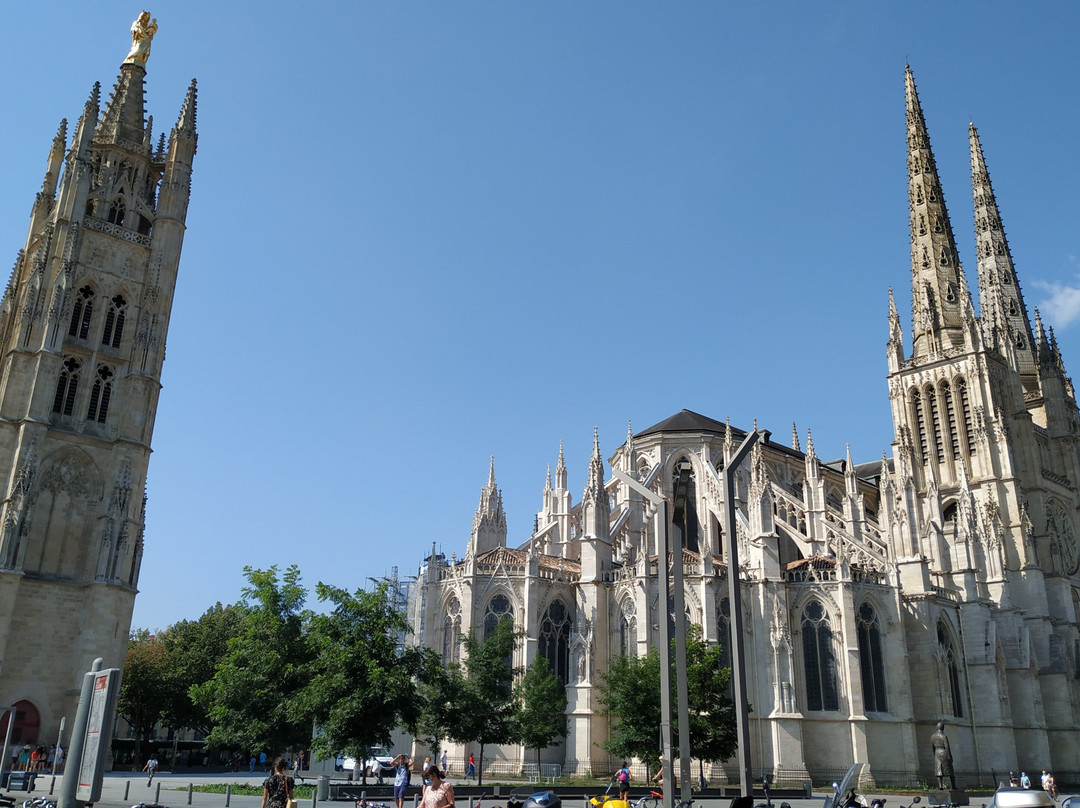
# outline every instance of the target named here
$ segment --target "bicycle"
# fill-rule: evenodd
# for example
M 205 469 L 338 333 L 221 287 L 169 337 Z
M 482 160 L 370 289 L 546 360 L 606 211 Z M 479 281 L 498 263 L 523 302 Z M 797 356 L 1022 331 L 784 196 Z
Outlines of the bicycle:
M 649 794 L 642 797 L 632 804 L 633 808 L 659 808 L 663 798 L 663 793 L 655 790 L 650 790 Z

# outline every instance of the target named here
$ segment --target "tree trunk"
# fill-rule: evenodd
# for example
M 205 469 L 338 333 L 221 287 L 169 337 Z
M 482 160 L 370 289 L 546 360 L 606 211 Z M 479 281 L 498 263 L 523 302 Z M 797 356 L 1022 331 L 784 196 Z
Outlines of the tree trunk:
M 485 744 L 481 743 L 480 746 L 479 765 L 476 772 L 477 778 L 477 786 L 482 787 L 482 778 L 484 754 Z

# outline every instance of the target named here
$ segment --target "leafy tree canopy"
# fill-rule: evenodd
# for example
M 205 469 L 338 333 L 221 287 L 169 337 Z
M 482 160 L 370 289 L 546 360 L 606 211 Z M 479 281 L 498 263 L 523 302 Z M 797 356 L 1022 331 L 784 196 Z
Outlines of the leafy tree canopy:
M 517 717 L 517 737 L 524 747 L 536 750 L 538 764 L 540 750 L 558 743 L 558 739 L 566 734 L 567 721 L 565 711 L 567 702 L 564 682 L 551 670 L 550 662 L 543 657 L 538 655 L 528 668 L 518 687 L 518 700 L 520 707 Z
M 617 719 L 611 729 L 609 741 L 601 746 L 619 758 L 634 757 L 647 762 L 654 761 L 658 750 L 661 715 L 660 672 L 661 659 L 655 647 L 643 658 L 623 657 L 613 662 L 600 684 L 600 699 L 605 714 Z M 736 715 L 730 689 L 731 668 L 721 667 L 722 651 L 720 645 L 710 645 L 701 638 L 700 626 L 689 626 L 687 641 L 687 673 L 691 755 L 705 762 L 725 760 L 737 751 Z
M 162 686 L 163 704 L 161 720 L 173 729 L 186 727 L 199 730 L 205 735 L 210 733 L 212 726 L 208 712 L 193 699 L 191 691 L 214 677 L 217 666 L 228 655 L 228 641 L 240 634 L 245 626 L 241 610 L 236 605 L 224 606 L 219 602 L 209 609 L 196 621 L 180 621 L 172 625 L 159 637 L 167 652 L 168 666 Z
M 422 710 L 417 686 L 432 679 L 440 663 L 432 650 L 402 647 L 401 641 L 409 627 L 405 615 L 395 609 L 388 587 L 380 585 L 373 591 L 358 590 L 354 593 L 320 583 L 316 589 L 319 600 L 334 605 L 330 613 L 312 616 L 309 637 L 314 658 L 304 696 L 308 711 L 321 729 L 313 747 L 328 757 L 343 751 L 360 757 L 372 745 L 389 745 L 391 730 L 399 724 L 415 732 Z
M 250 751 L 266 750 L 272 753 L 296 745 L 307 745 L 312 724 L 302 694 L 313 653 L 303 629 L 306 615 L 302 610 L 306 596 L 297 566 L 290 566 L 280 577 L 276 566 L 265 571 L 245 566 L 244 573 L 248 583 L 239 607 L 242 619 L 242 631 L 228 641 L 228 651 L 211 680 L 193 688 L 193 695 L 215 725 L 206 739 L 211 747 L 229 746 Z
M 167 676 L 168 666 L 167 652 L 164 644 L 145 630 L 132 631 L 127 649 L 121 682 L 121 688 L 117 704 L 118 713 L 133 729 L 138 740 L 146 740 L 160 716 L 163 708 L 161 684 Z

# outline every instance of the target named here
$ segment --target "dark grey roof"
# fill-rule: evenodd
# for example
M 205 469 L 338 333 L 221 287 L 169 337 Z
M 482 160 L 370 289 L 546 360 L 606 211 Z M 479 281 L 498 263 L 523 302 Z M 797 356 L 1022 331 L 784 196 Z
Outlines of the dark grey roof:
M 690 410 L 684 409 L 674 415 L 636 434 L 635 437 L 641 437 L 653 434 L 672 432 L 703 432 L 724 435 L 726 431 L 725 424 Z M 746 433 L 732 426 L 732 439 L 745 435 Z

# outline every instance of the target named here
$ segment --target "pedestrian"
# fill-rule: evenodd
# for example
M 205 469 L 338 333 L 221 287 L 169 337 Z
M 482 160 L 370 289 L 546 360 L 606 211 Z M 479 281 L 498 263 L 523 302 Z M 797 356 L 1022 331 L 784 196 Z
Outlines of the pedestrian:
M 1047 792 L 1052 799 L 1056 801 L 1058 796 L 1058 792 L 1055 779 L 1052 774 L 1047 774 Z
M 627 801 L 629 796 L 630 784 L 631 776 L 628 767 L 628 762 L 624 760 L 621 767 L 616 773 L 615 777 L 618 782 L 619 796 L 619 800 Z
M 409 782 L 410 775 L 411 761 L 410 757 L 403 753 L 396 756 L 391 763 L 395 770 L 394 785 L 394 797 L 398 808 L 403 808 L 404 798 Z
M 429 785 L 427 778 L 423 774 L 432 764 L 432 760 L 430 756 L 426 756 L 421 771 L 423 779 L 423 785 L 425 786 Z
M 148 773 L 148 781 L 147 783 L 148 787 L 151 785 L 154 775 L 158 767 L 158 761 L 155 753 L 152 752 L 143 769 Z
M 292 777 L 285 775 L 287 765 L 285 760 L 279 756 L 274 762 L 273 767 L 274 773 L 263 782 L 263 795 L 260 808 L 287 808 L 288 801 L 293 800 L 295 783 Z
M 1010 770 L 1009 775 L 1009 783 L 1011 787 L 1019 788 L 1019 780 L 1014 770 Z
M 294 761 L 294 773 L 297 779 L 301 782 L 303 782 L 302 772 L 304 755 L 302 751 L 297 754 L 297 755 Z
M 63 748 L 59 744 L 56 746 L 55 761 L 56 773 L 63 773 L 65 754 Z
M 265 751 L 261 751 L 259 755 L 259 761 L 260 769 L 265 772 L 268 772 L 267 765 L 267 756 Z
M 430 781 L 430 785 L 425 788 L 421 808 L 452 808 L 454 804 L 454 794 L 452 784 L 442 779 L 443 775 L 436 766 L 431 765 L 423 773 L 424 778 Z
M 468 755 L 467 770 L 465 776 L 466 778 L 475 777 L 475 771 L 474 758 L 472 754 Z
M 447 763 L 447 750 L 444 748 L 442 752 L 441 761 L 441 768 L 444 775 L 448 775 L 449 771 Z
M 256 758 L 254 754 L 251 754 L 249 761 L 249 773 L 254 773 L 256 761 Z
M 1022 770 L 1020 778 L 1020 787 L 1024 789 L 1030 789 L 1030 779 L 1026 772 Z

